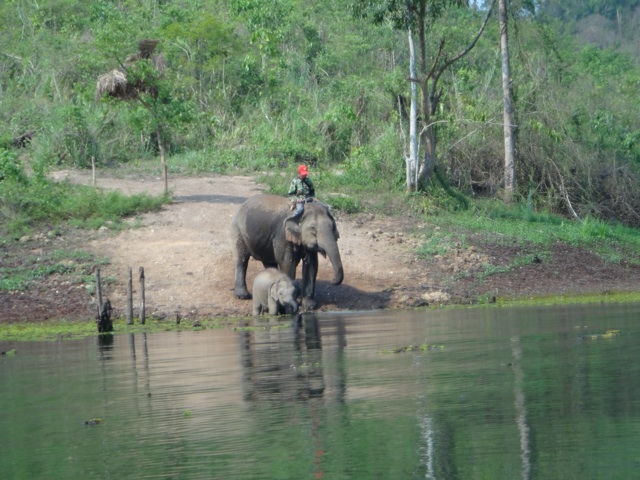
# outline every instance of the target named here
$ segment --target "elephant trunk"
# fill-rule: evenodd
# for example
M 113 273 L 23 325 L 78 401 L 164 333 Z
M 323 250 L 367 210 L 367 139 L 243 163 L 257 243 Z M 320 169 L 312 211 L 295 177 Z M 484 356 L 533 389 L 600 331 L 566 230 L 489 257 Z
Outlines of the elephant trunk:
M 296 300 L 292 300 L 285 305 L 285 313 L 288 314 L 294 314 L 298 313 L 299 307 L 299 306 Z
M 332 264 L 334 272 L 334 278 L 332 282 L 333 285 L 340 285 L 344 278 L 344 273 L 339 250 L 336 242 L 332 242 L 329 247 L 325 246 L 324 250 Z

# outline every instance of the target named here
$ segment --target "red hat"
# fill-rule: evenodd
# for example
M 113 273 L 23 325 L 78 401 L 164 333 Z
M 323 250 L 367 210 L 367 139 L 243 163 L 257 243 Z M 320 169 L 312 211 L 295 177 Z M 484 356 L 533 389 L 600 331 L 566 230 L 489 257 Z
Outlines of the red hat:
M 306 166 L 307 165 L 299 165 L 298 170 L 299 174 L 305 176 L 309 175 L 308 174 L 308 170 Z

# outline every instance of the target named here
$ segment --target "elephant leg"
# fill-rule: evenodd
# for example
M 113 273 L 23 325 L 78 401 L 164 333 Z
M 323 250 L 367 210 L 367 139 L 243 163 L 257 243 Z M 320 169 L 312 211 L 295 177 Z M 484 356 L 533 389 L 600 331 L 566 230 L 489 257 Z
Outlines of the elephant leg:
M 250 299 L 251 295 L 247 289 L 246 280 L 246 273 L 250 256 L 244 245 L 238 242 L 236 249 L 235 281 L 234 290 L 235 296 L 240 299 Z
M 258 316 L 262 314 L 262 306 L 260 301 L 254 296 L 253 301 L 253 312 L 252 312 L 254 316 Z
M 282 272 L 286 274 L 294 281 L 296 277 L 296 272 L 299 260 L 294 260 L 292 252 L 286 252 L 283 260 L 278 263 L 277 268 Z
M 303 296 L 302 304 L 304 309 L 315 309 L 316 305 L 316 302 L 314 298 L 316 279 L 318 270 L 318 257 L 317 253 L 309 252 L 303 260 L 302 275 L 302 298 Z
M 278 315 L 279 313 L 279 306 L 277 300 L 271 297 L 269 297 L 268 302 L 268 310 L 270 315 Z

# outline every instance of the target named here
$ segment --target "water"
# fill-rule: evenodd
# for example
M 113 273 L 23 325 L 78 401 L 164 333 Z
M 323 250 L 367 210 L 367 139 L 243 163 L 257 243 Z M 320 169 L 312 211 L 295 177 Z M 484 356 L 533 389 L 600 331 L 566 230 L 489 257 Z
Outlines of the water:
M 307 315 L 300 330 L 287 319 L 258 321 L 256 328 L 239 331 L 229 329 L 126 335 L 50 343 L 0 343 L 0 351 L 16 348 L 17 354 L 0 357 L 0 478 L 5 479 L 420 479 L 640 479 L 640 323 L 640 304 L 571 307 L 332 314 Z

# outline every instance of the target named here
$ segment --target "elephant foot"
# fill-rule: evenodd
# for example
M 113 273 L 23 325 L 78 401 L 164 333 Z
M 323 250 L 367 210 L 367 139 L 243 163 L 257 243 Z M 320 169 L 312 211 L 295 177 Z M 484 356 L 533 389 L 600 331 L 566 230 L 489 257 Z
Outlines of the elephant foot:
M 248 292 L 249 291 L 245 289 L 243 290 L 235 290 L 235 294 L 236 298 L 241 299 L 251 299 L 252 297 L 252 295 Z
M 312 298 L 304 298 L 302 302 L 302 306 L 304 310 L 315 310 L 317 306 L 317 305 L 316 301 Z

